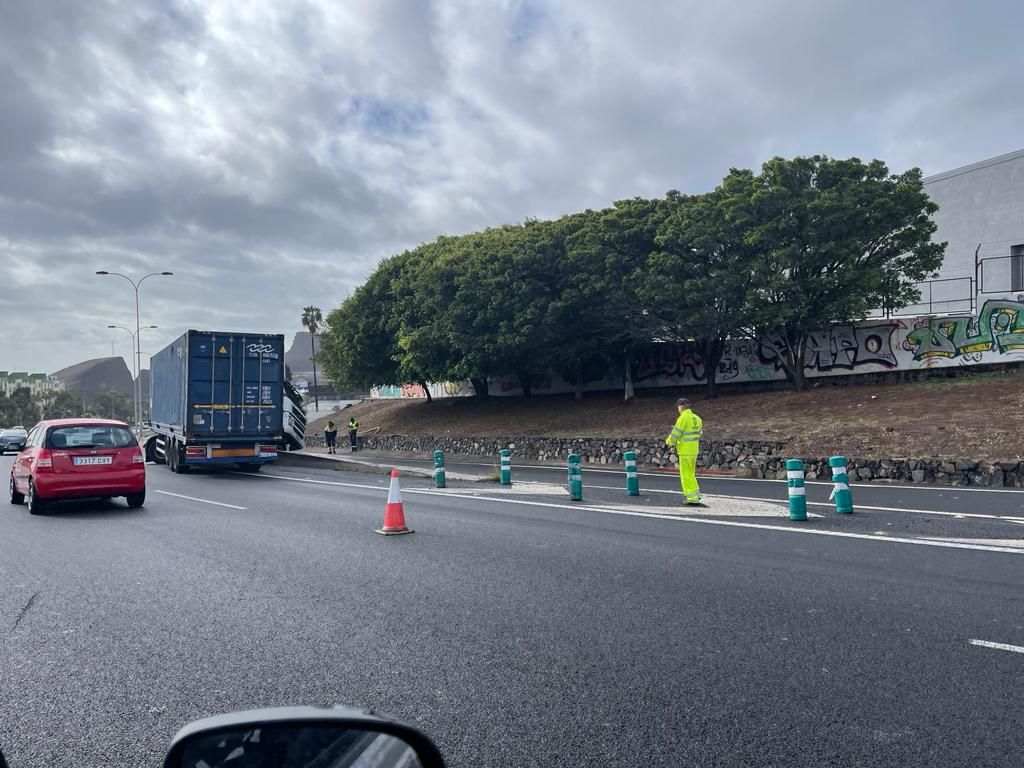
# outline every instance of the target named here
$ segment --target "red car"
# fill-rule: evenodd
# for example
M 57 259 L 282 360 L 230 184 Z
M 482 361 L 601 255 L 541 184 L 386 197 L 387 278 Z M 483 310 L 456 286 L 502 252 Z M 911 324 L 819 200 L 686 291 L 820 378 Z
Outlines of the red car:
M 129 508 L 138 508 L 144 504 L 146 487 L 145 461 L 142 450 L 128 426 L 124 422 L 102 419 L 64 419 L 39 422 L 29 433 L 25 449 L 17 457 L 12 467 L 10 482 L 10 497 L 12 505 L 27 501 L 31 514 L 41 514 L 51 502 L 64 499 L 126 497 Z

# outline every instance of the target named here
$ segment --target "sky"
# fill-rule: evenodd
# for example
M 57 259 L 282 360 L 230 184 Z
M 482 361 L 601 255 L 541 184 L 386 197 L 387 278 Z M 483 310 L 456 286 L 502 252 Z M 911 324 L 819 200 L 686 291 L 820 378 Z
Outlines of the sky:
M 142 353 L 150 355 L 189 328 L 295 334 L 305 305 L 336 308 L 386 257 L 440 236 L 604 206 L 622 198 L 711 190 L 731 167 L 757 167 L 770 157 L 818 154 L 884 159 L 895 172 L 918 166 L 929 175 L 1024 147 L 1024 47 L 1020 43 L 1024 4 L 1017 2 L 778 0 L 693 1 L 617 0 L 124 0 L 0 0 L 0 369 L 50 372 L 88 358 L 130 354 L 130 335 L 107 325 L 135 326 L 135 292 L 126 279 L 95 276 L 102 269 L 136 278 L 169 270 L 174 276 L 147 278 L 139 290 L 142 326 Z

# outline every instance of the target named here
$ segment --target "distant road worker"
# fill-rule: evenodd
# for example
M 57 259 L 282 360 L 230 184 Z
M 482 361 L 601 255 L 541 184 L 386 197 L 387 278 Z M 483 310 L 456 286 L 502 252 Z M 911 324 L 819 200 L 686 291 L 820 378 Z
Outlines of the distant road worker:
M 337 428 L 333 421 L 329 421 L 324 431 L 325 445 L 329 454 L 336 454 L 336 448 Z
M 353 417 L 349 419 L 348 428 L 351 451 L 354 452 L 358 451 L 358 436 L 359 422 Z
M 682 490 L 686 503 L 696 505 L 701 503 L 701 495 L 695 472 L 700 440 L 702 436 L 702 419 L 691 410 L 688 398 L 680 398 L 676 401 L 678 417 L 670 434 L 666 439 L 665 444 L 676 447 Z

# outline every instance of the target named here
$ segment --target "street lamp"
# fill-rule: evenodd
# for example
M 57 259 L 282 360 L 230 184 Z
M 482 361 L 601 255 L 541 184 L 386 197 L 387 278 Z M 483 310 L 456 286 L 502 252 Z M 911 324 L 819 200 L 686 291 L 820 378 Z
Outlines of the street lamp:
M 172 276 L 173 272 L 168 271 L 147 274 L 136 281 L 124 274 L 105 270 L 100 270 L 95 273 L 102 276 L 111 275 L 121 277 L 127 280 L 133 287 L 135 295 L 136 323 L 135 337 L 137 341 L 141 330 L 139 312 L 139 289 L 144 280 L 154 276 Z M 135 425 L 137 429 L 141 422 L 141 416 L 139 386 L 139 373 L 141 373 L 141 354 L 136 345 L 136 349 L 134 350 L 136 375 L 134 388 L 135 394 Z
M 140 342 L 138 338 L 138 331 L 134 332 L 126 327 L 118 325 L 108 325 L 107 329 L 119 329 L 129 333 L 132 339 L 132 345 L 133 365 L 132 369 L 133 381 L 133 403 L 135 414 L 141 422 L 142 409 L 140 400 L 141 394 L 139 387 L 139 379 L 141 370 L 138 366 L 139 360 L 136 356 L 136 351 L 140 346 Z M 154 325 L 144 326 L 145 329 L 156 329 L 159 327 Z

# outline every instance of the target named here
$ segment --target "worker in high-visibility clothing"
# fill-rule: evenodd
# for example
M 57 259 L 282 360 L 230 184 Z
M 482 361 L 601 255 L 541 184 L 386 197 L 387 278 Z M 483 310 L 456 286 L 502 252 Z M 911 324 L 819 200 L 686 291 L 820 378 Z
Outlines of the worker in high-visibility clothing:
M 670 434 L 666 439 L 665 444 L 676 447 L 682 490 L 686 504 L 701 504 L 701 495 L 695 472 L 700 440 L 702 435 L 702 419 L 691 410 L 689 401 L 685 398 L 680 398 L 676 401 L 678 417 Z

